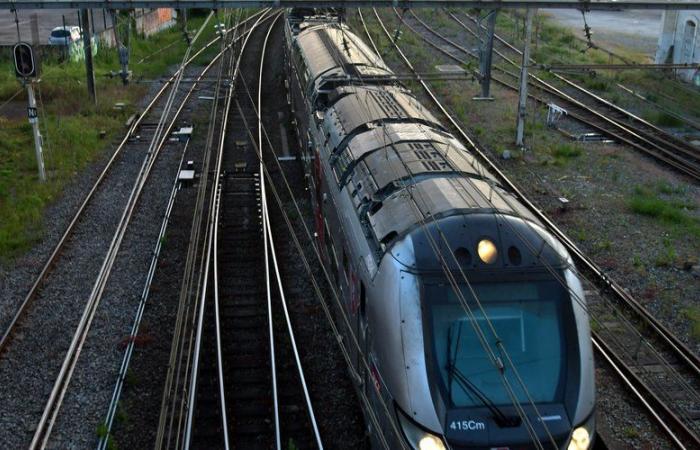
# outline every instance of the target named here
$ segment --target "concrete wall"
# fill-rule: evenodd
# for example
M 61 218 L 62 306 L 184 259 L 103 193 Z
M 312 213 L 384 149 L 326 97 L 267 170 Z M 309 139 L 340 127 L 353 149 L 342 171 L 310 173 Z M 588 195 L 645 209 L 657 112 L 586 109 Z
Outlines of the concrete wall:
M 143 36 L 148 36 L 175 25 L 176 23 L 176 13 L 174 8 L 160 8 L 158 9 L 138 9 L 134 12 L 136 32 Z M 101 44 L 106 47 L 114 47 L 116 44 L 113 28 L 110 28 L 98 33 Z
M 683 64 L 688 63 L 700 63 L 700 11 L 665 11 L 662 23 L 662 30 L 660 34 L 655 58 L 655 62 L 660 64 L 665 63 Z M 682 79 L 700 86 L 700 70 L 679 69 L 676 74 Z
M 176 16 L 174 8 L 161 8 L 160 9 L 150 10 L 136 10 L 136 28 L 137 32 L 143 35 L 148 36 L 162 30 L 170 27 L 174 25 Z M 139 14 L 140 11 L 144 13 Z

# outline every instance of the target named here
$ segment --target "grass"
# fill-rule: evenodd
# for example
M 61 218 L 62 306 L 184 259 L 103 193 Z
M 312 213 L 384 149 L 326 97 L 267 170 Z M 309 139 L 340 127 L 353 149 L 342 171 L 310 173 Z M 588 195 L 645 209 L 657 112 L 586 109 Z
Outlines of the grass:
M 700 341 L 700 306 L 692 306 L 682 310 L 682 314 L 688 319 L 690 326 L 690 333 L 692 338 L 696 340 Z
M 639 431 L 634 427 L 630 426 L 623 428 L 623 433 L 625 437 L 630 438 L 630 439 L 639 437 Z
M 680 119 L 669 114 L 665 112 L 655 111 L 648 111 L 643 114 L 643 118 L 655 125 L 663 127 L 679 127 L 683 126 L 684 122 Z
M 677 262 L 678 258 L 677 252 L 671 245 L 665 244 L 663 249 L 657 256 L 655 260 L 655 265 L 658 267 L 672 267 Z
M 653 218 L 663 223 L 681 228 L 688 233 L 696 236 L 700 236 L 700 223 L 697 218 L 688 213 L 696 208 L 696 205 L 689 201 L 683 198 L 679 198 L 679 194 L 668 195 L 670 187 L 665 184 L 660 184 L 653 187 L 643 186 L 638 186 L 634 189 L 633 193 L 628 202 L 629 208 L 635 213 Z
M 573 144 L 563 144 L 558 146 L 554 149 L 552 153 L 556 161 L 560 163 L 564 163 L 571 159 L 576 158 L 580 156 L 582 152 L 580 146 Z
M 42 61 L 41 80 L 35 84 L 40 111 L 40 126 L 44 141 L 44 156 L 48 181 L 44 184 L 38 181 L 32 130 L 25 118 L 17 119 L 0 118 L 0 263 L 7 263 L 27 250 L 44 235 L 44 210 L 53 201 L 60 196 L 66 184 L 83 169 L 100 156 L 114 137 L 121 132 L 126 118 L 136 110 L 136 105 L 149 89 L 145 83 L 132 83 L 127 87 L 122 87 L 121 80 L 104 77 L 108 72 L 119 69 L 116 49 L 101 48 L 95 59 L 97 105 L 90 101 L 84 84 L 85 70 L 82 62 L 61 63 L 50 57 Z M 163 76 L 170 67 L 180 62 L 186 45 L 179 30 L 169 29 L 148 38 L 132 38 L 131 62 L 135 63 L 148 55 L 154 55 L 142 64 L 131 64 L 135 80 Z M 21 88 L 8 64 L 3 64 L 0 73 L 0 104 L 5 101 Z M 205 32 L 198 44 L 202 46 L 213 34 L 213 28 Z M 204 19 L 196 16 L 190 23 L 190 28 L 199 27 Z M 112 109 L 115 102 L 123 102 L 127 106 L 122 110 Z M 24 92 L 15 99 L 21 104 L 27 100 Z M 100 139 L 100 131 L 106 132 L 105 139 Z

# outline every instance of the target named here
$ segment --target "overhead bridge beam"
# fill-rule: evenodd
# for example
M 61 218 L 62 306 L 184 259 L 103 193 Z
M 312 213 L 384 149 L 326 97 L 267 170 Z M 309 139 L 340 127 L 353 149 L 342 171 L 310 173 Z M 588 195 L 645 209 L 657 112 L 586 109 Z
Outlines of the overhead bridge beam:
M 205 8 L 209 9 L 251 7 L 387 7 L 410 8 L 461 7 L 486 9 L 505 8 L 531 8 L 544 9 L 561 8 L 591 10 L 650 9 L 662 10 L 667 9 L 683 10 L 688 9 L 699 9 L 698 2 L 694 0 L 528 0 L 331 0 L 323 1 L 293 0 L 128 0 L 0 0 L 0 9 L 67 9 L 100 8 L 118 9 L 174 7 L 179 8 Z

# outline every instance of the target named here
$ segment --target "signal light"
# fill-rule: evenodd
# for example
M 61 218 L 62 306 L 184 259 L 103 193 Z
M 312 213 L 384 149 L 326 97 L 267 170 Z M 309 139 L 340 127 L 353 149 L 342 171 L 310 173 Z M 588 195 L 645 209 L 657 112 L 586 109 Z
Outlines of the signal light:
M 36 63 L 32 46 L 24 42 L 16 43 L 13 49 L 14 63 L 16 76 L 22 78 L 32 78 L 37 76 Z

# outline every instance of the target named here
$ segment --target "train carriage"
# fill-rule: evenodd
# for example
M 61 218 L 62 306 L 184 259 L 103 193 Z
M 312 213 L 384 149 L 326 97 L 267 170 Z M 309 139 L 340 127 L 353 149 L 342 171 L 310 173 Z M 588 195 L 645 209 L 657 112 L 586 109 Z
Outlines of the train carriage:
M 315 212 L 318 244 L 342 296 L 344 312 L 349 318 L 358 347 L 348 344 L 355 362 L 351 372 L 361 393 L 367 397 L 379 424 L 367 421 L 377 447 L 383 435 L 391 448 L 534 448 L 536 441 L 570 450 L 588 449 L 594 437 L 594 377 L 589 325 L 582 288 L 566 250 L 509 191 L 403 86 L 379 57 L 333 13 L 293 9 L 287 14 L 288 80 Z

